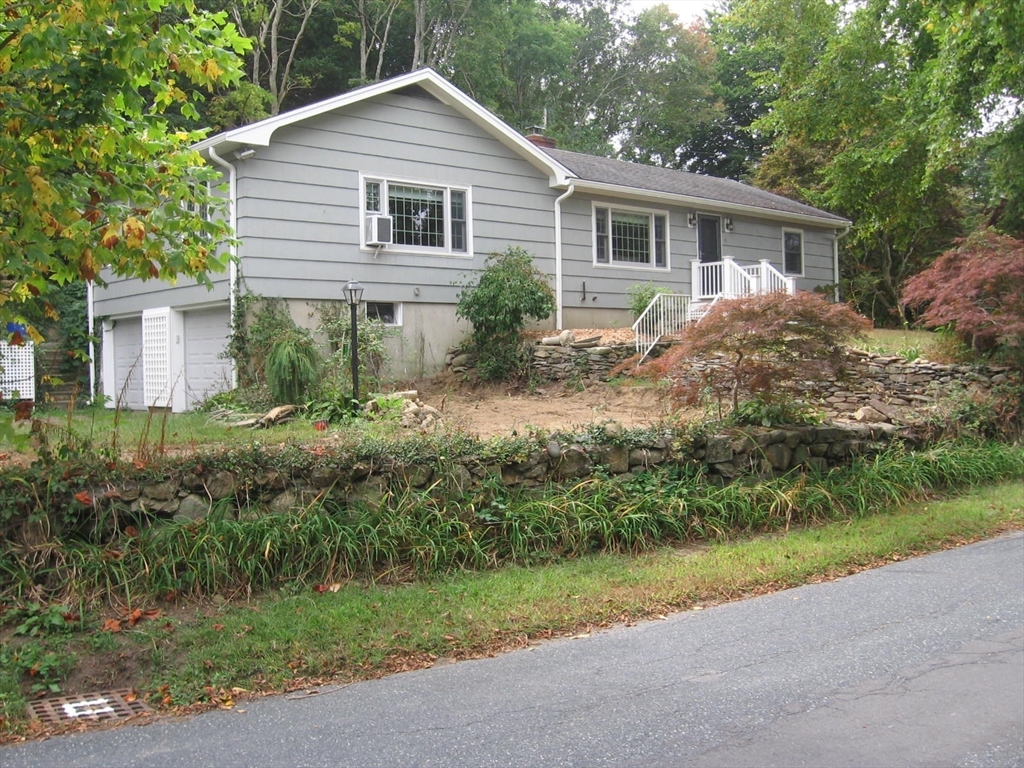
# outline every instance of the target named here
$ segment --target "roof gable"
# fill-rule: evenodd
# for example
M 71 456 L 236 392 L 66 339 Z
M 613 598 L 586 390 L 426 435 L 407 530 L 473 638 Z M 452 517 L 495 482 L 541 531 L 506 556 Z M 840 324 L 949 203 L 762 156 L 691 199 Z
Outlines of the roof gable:
M 218 134 L 199 143 L 194 147 L 204 153 L 213 148 L 220 154 L 247 147 L 268 146 L 277 130 L 385 94 L 434 99 L 447 105 L 486 131 L 548 176 L 551 186 L 564 189 L 574 184 L 591 192 L 626 197 L 653 198 L 682 205 L 699 206 L 825 226 L 847 227 L 851 222 L 838 216 L 763 190 L 732 180 L 537 146 L 431 69 L 422 69 L 395 78 L 361 87 L 329 99 L 292 110 L 252 124 Z

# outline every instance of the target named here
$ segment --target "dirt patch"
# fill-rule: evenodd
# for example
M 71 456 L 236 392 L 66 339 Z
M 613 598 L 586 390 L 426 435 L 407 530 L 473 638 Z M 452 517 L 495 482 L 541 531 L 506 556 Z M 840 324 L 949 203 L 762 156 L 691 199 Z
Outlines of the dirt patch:
M 615 421 L 625 427 L 649 426 L 663 420 L 671 414 L 671 404 L 665 389 L 648 385 L 616 384 L 589 384 L 578 391 L 561 384 L 551 384 L 529 391 L 505 386 L 483 385 L 457 385 L 440 378 L 420 383 L 420 399 L 441 411 L 444 422 L 450 426 L 456 426 L 484 438 L 525 432 L 531 428 L 553 431 Z

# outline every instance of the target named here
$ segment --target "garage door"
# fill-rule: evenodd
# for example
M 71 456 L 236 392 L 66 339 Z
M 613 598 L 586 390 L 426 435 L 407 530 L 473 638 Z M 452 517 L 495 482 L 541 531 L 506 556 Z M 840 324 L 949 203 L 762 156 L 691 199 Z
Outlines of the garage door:
M 227 308 L 210 309 L 184 312 L 186 408 L 192 410 L 213 394 L 231 389 L 232 379 L 232 362 L 222 357 L 230 340 L 230 314 Z
M 113 398 L 120 407 L 132 410 L 141 410 L 145 408 L 143 389 L 142 330 L 142 318 L 125 318 L 116 321 L 112 330 L 113 341 L 114 375 Z

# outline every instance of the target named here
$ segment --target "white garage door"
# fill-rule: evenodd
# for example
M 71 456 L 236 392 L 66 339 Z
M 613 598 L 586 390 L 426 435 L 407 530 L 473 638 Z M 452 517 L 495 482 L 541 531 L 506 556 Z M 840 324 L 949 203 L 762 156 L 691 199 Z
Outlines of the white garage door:
M 213 309 L 188 311 L 184 313 L 186 408 L 192 410 L 213 394 L 231 389 L 232 379 L 232 362 L 222 357 L 230 338 L 230 315 L 227 307 Z
M 116 320 L 112 331 L 113 339 L 114 377 L 113 398 L 120 407 L 132 410 L 141 410 L 145 409 L 143 383 L 142 338 L 142 318 L 126 318 Z

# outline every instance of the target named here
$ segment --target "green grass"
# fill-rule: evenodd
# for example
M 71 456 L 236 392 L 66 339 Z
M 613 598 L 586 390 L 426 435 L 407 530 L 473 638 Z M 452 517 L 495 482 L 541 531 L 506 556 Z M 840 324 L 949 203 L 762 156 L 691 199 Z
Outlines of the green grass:
M 866 351 L 889 355 L 897 355 L 911 360 L 922 358 L 933 360 L 940 360 L 947 354 L 941 336 L 935 332 L 908 328 L 898 329 L 876 329 L 868 332 L 866 341 L 862 345 Z
M 839 576 L 903 558 L 956 545 L 1024 526 L 1023 484 L 1017 481 L 974 489 L 960 497 L 929 501 L 819 526 L 680 549 L 662 548 L 638 555 L 601 554 L 530 567 L 516 565 L 486 572 L 458 572 L 403 586 L 342 581 L 323 590 L 296 582 L 276 592 L 246 600 L 189 603 L 174 615 L 141 622 L 116 635 L 98 630 L 107 614 L 87 617 L 89 631 L 30 639 L 41 652 L 53 647 L 80 661 L 91 654 L 94 667 L 129 657 L 137 661 L 130 684 L 159 706 L 222 705 L 242 693 L 287 690 L 325 680 L 356 680 L 432 664 L 437 658 L 470 658 L 521 646 L 529 640 L 588 631 L 618 622 L 629 622 Z M 0 673 L 0 733 L 23 733 L 26 682 L 5 666 Z

